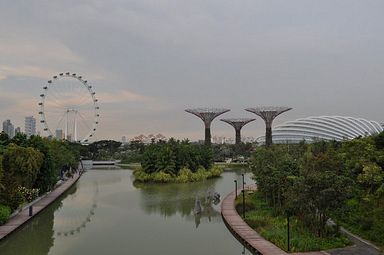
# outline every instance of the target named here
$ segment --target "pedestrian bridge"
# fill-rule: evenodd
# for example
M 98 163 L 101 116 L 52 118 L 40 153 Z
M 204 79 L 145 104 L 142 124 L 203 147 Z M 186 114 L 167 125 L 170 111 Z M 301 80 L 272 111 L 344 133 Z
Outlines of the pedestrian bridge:
M 100 161 L 86 160 L 82 160 L 82 164 L 85 169 L 90 169 L 94 167 L 114 166 L 121 162 L 119 161 Z

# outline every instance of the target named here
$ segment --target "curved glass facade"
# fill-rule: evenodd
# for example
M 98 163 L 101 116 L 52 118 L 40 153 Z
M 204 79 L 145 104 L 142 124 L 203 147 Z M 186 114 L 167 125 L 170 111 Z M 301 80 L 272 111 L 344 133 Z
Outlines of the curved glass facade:
M 272 134 L 273 143 L 298 143 L 304 140 L 307 142 L 313 142 L 316 140 L 332 140 L 341 141 L 347 139 L 352 139 L 361 136 L 367 136 L 377 134 L 383 131 L 382 125 L 375 121 L 371 121 L 359 118 L 340 116 L 316 116 L 312 117 L 302 118 L 293 121 L 289 121 L 274 128 Z M 265 136 L 258 137 L 256 142 L 265 143 Z

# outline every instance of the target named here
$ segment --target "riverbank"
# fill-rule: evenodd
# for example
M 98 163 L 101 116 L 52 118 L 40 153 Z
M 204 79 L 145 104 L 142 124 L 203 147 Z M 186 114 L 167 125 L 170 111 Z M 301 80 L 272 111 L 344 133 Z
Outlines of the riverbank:
M 354 245 L 348 247 L 335 249 L 324 251 L 290 253 L 288 253 L 266 240 L 258 233 L 249 226 L 241 217 L 236 210 L 235 205 L 235 199 L 236 195 L 234 190 L 224 198 L 221 207 L 222 212 L 221 213 L 224 221 L 226 225 L 236 238 L 243 243 L 250 249 L 264 255 L 286 255 L 290 254 L 297 255 L 347 255 L 378 255 L 382 254 L 377 248 L 368 242 L 358 237 L 351 234 L 347 230 L 342 230 L 343 233 L 347 235 L 354 244 Z M 251 191 L 256 190 L 256 184 L 248 185 L 244 189 Z M 237 194 L 241 194 L 241 189 L 237 189 Z
M 29 206 L 23 209 L 17 214 L 12 217 L 4 224 L 0 226 L 0 241 L 9 235 L 14 231 L 26 223 L 52 203 L 77 182 L 81 175 L 79 173 L 75 173 L 73 177 L 68 179 L 62 183 L 52 191 L 47 194 L 30 205 L 32 208 L 32 216 L 29 216 L 29 212 L 30 208 Z

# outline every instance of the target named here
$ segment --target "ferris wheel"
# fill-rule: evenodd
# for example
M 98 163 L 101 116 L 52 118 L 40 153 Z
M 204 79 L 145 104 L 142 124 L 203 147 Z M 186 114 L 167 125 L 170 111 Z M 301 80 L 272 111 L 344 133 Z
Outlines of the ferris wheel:
M 40 96 L 40 101 L 38 104 L 40 108 L 39 113 L 45 133 L 50 137 L 83 143 L 87 143 L 94 135 L 99 122 L 99 111 L 98 100 L 91 85 L 81 76 L 67 72 L 53 76 L 53 80 L 48 80 L 47 84 L 43 88 L 43 92 Z

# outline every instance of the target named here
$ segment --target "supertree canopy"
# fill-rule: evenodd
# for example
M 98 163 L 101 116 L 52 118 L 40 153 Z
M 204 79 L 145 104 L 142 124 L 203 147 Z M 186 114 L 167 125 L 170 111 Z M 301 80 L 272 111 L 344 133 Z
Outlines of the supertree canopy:
M 248 108 L 244 110 L 254 113 L 262 118 L 265 122 L 266 127 L 265 144 L 268 148 L 272 143 L 272 123 L 275 118 L 279 115 L 283 113 L 292 109 L 293 108 L 287 107 L 266 106 L 262 106 L 260 107 L 252 108 Z
M 237 144 L 241 143 L 241 131 L 242 127 L 251 122 L 255 120 L 254 118 L 231 118 L 227 119 L 222 119 L 220 120 L 229 124 L 234 127 L 235 131 L 235 138 L 236 136 L 235 143 Z
M 203 120 L 205 127 L 205 144 L 210 145 L 211 141 L 211 136 L 210 127 L 213 120 L 218 116 L 231 110 L 223 108 L 195 108 L 193 109 L 186 109 L 185 111 L 189 113 L 193 114 Z

